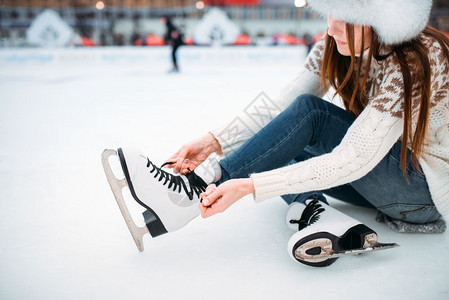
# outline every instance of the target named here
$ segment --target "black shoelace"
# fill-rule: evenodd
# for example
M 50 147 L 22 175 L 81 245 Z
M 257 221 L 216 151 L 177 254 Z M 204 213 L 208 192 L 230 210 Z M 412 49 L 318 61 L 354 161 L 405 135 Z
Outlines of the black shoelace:
M 193 171 L 189 169 L 190 173 L 184 175 L 187 179 L 189 183 L 189 188 L 187 187 L 185 182 L 181 176 L 177 176 L 163 170 L 161 169 L 167 165 L 173 164 L 175 163 L 168 162 L 164 163 L 160 168 L 155 165 L 147 158 L 147 168 L 151 168 L 149 173 L 154 173 L 154 178 L 156 178 L 164 185 L 168 184 L 168 189 L 171 189 L 176 192 L 181 193 L 182 188 L 183 189 L 191 201 L 195 193 L 199 197 L 200 193 L 204 192 L 206 190 L 207 186 L 206 182 Z
M 325 211 L 325 210 L 319 202 L 318 200 L 314 199 L 308 204 L 301 215 L 300 219 L 298 220 L 290 220 L 289 222 L 292 224 L 298 224 L 298 230 L 301 230 L 314 223 L 319 220 L 320 216 L 318 215 Z

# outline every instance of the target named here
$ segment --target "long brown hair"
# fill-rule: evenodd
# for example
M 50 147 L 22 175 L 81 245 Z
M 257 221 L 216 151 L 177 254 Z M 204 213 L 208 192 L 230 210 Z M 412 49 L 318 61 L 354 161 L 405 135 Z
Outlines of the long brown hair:
M 431 68 L 428 53 L 428 48 L 421 39 L 416 38 L 411 41 L 387 47 L 383 46 L 376 32 L 371 28 L 371 41 L 366 61 L 363 60 L 366 42 L 363 33 L 367 28 L 362 26 L 362 34 L 360 59 L 356 59 L 354 41 L 354 25 L 345 24 L 347 41 L 351 56 L 344 56 L 338 53 L 335 40 L 326 33 L 325 40 L 325 48 L 321 70 L 321 79 L 325 89 L 328 81 L 342 99 L 346 110 L 355 116 L 359 115 L 366 106 L 369 100 L 365 89 L 372 60 L 382 61 L 391 55 L 395 55 L 403 77 L 403 114 L 404 120 L 400 161 L 403 174 L 406 179 L 407 146 L 410 140 L 411 148 L 411 161 L 414 168 L 420 172 L 419 159 L 422 153 L 429 119 L 431 87 Z M 449 61 L 449 38 L 431 26 L 427 26 L 422 33 L 436 41 L 440 44 L 448 61 Z M 420 99 L 417 123 L 414 134 L 412 136 L 412 113 L 413 107 L 412 98 L 416 97 L 415 90 L 419 93 Z M 390 50 L 385 54 L 381 54 L 384 48 Z M 361 72 L 364 64 L 364 74 Z

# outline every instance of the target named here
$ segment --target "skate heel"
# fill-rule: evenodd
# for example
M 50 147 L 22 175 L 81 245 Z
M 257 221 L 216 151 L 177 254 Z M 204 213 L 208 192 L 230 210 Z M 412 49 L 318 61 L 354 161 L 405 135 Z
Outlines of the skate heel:
M 339 239 L 338 244 L 337 250 L 350 250 L 362 248 L 366 248 L 376 244 L 377 242 L 377 236 L 376 232 L 371 229 L 363 224 L 359 224 L 349 230 Z
M 144 235 L 149 233 L 148 227 L 138 227 L 133 220 L 131 215 L 126 205 L 122 192 L 123 188 L 127 186 L 127 181 L 124 179 L 118 180 L 115 176 L 113 172 L 109 163 L 109 156 L 117 156 L 117 151 L 109 149 L 106 149 L 102 154 L 102 163 L 107 179 L 115 198 L 123 217 L 130 232 L 139 251 L 141 252 L 144 250 L 143 237 Z
M 292 254 L 295 259 L 299 262 L 309 266 L 318 267 L 323 267 L 328 266 L 335 262 L 338 258 L 329 258 L 328 256 L 334 252 L 338 246 L 338 237 L 327 232 L 319 232 L 314 234 L 307 236 L 295 243 L 292 249 Z
M 311 266 L 318 267 L 322 267 L 327 266 L 335 262 L 339 257 L 349 255 L 355 255 L 372 251 L 392 248 L 398 246 L 396 243 L 379 243 L 377 233 L 365 225 L 354 219 L 328 206 L 321 205 L 317 200 L 313 200 L 306 204 L 294 203 L 290 206 L 286 220 L 289 227 L 298 226 L 298 231 L 290 239 L 288 243 L 288 250 L 291 257 L 298 262 Z M 298 220 L 295 216 L 300 216 Z
M 362 248 L 366 248 L 377 243 L 377 235 L 375 231 L 363 224 L 358 224 L 360 225 L 355 226 L 350 229 L 339 239 L 338 244 L 337 250 L 349 250 Z
M 150 234 L 153 238 L 168 232 L 159 217 L 153 210 L 140 200 L 136 193 L 130 177 L 129 171 L 122 148 L 118 148 L 118 155 L 120 159 L 121 166 L 127 182 L 130 191 L 132 196 L 136 202 L 146 209 L 142 214 L 144 218 L 146 226 L 148 229 Z
M 147 210 L 141 214 L 143 215 L 143 216 L 147 227 L 150 233 L 153 238 L 161 235 L 167 233 L 167 231 L 159 217 L 152 211 L 151 210 Z
M 293 256 L 300 262 L 307 265 L 317 267 L 323 267 L 328 266 L 335 262 L 342 253 L 350 253 L 357 254 L 366 249 L 371 249 L 377 245 L 380 245 L 377 240 L 377 233 L 362 223 L 350 228 L 343 236 L 338 237 L 328 232 L 317 232 L 298 241 L 293 248 Z M 337 255 L 334 253 L 340 253 Z

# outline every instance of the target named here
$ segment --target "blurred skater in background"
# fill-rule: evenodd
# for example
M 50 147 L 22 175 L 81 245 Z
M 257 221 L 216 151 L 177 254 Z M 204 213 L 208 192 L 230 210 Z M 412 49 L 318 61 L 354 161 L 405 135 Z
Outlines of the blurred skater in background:
M 170 45 L 172 49 L 171 56 L 173 65 L 171 70 L 168 72 L 172 73 L 179 72 L 179 68 L 177 60 L 177 51 L 180 46 L 184 44 L 183 42 L 183 38 L 182 34 L 173 23 L 170 17 L 169 16 L 165 16 L 161 18 L 161 23 L 165 24 L 167 29 L 166 33 L 164 37 L 164 41 L 166 45 Z

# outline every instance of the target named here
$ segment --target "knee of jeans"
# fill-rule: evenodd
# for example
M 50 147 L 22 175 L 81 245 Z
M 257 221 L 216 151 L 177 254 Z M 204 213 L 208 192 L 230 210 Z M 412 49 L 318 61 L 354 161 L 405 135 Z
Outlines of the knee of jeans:
M 400 220 L 411 223 L 422 224 L 428 223 L 436 221 L 441 218 L 441 216 L 434 205 L 421 205 L 399 204 L 395 204 L 382 207 L 378 207 L 379 210 L 388 216 L 394 219 Z
M 299 96 L 294 100 L 293 104 L 298 111 L 302 111 L 303 112 L 307 111 L 308 112 L 316 110 L 322 108 L 321 105 L 325 100 L 314 95 L 308 94 L 304 94 Z

